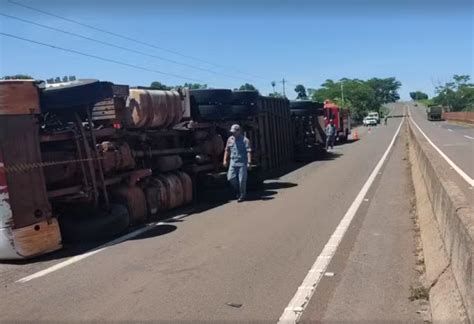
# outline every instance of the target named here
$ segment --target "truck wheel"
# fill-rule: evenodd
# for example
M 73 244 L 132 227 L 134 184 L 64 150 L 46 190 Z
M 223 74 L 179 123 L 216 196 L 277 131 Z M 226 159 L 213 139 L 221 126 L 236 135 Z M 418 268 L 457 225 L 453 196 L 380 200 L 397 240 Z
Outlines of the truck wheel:
M 93 212 L 93 215 L 80 215 L 76 210 L 75 214 L 65 215 L 61 215 L 58 219 L 63 239 L 67 242 L 94 241 L 110 238 L 124 231 L 129 225 L 130 220 L 128 211 L 125 206 L 117 204 L 112 204 L 110 207 L 110 211 L 97 211 Z
M 247 104 L 243 104 L 241 105 L 232 105 L 231 108 L 232 117 L 235 118 L 246 118 L 250 116 L 255 115 L 257 112 L 257 107 Z
M 197 90 L 191 90 L 190 93 L 194 100 L 198 105 L 207 105 L 222 104 L 226 104 L 230 103 L 232 95 L 232 91 L 227 89 L 201 89 Z
M 200 121 L 210 121 L 223 120 L 230 119 L 232 114 L 232 112 L 230 106 L 226 105 L 199 105 L 198 109 L 199 111 L 199 116 L 197 120 Z
M 112 199 L 117 203 L 126 206 L 128 211 L 130 223 L 133 225 L 141 223 L 145 221 L 148 214 L 146 198 L 144 193 L 142 189 L 137 186 L 129 187 L 125 185 L 121 185 L 112 190 L 111 195 Z
M 50 111 L 53 110 L 66 109 L 73 107 L 77 107 L 86 106 L 104 100 L 105 98 L 113 96 L 112 84 L 108 82 L 103 82 L 93 79 L 86 79 L 71 82 L 67 84 L 44 89 L 41 92 L 41 102 L 42 112 Z
M 231 103 L 234 105 L 246 105 L 255 104 L 257 100 L 259 97 L 259 92 L 257 91 L 234 91 L 232 92 Z

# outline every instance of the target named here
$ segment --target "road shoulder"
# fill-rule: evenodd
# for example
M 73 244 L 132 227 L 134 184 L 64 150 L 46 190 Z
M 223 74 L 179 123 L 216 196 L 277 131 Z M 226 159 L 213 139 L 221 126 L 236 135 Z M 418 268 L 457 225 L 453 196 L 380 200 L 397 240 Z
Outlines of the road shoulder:
M 411 198 L 413 194 L 407 158 L 405 131 L 401 133 L 381 174 L 366 197 L 365 206 L 361 207 L 347 236 L 343 241 L 302 318 L 302 322 L 331 322 L 335 321 L 364 322 L 374 321 L 423 322 L 422 312 L 426 313 L 427 301 L 410 302 L 411 288 L 419 287 L 419 274 L 415 269 L 417 260 L 416 253 L 415 227 L 412 215 Z

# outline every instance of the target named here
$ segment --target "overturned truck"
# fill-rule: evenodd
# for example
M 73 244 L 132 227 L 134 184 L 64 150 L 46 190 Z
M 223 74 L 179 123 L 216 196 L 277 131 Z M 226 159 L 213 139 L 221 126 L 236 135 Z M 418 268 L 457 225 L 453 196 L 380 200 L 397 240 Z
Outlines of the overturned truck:
M 181 89 L 165 91 L 139 87 L 134 88 L 96 80 L 81 80 L 49 86 L 35 80 L 9 80 L 0 82 L 0 259 L 14 259 L 29 258 L 60 249 L 63 241 L 96 240 L 114 236 L 134 226 L 161 216 L 168 210 L 192 203 L 199 193 L 215 186 L 214 180 L 225 174 L 221 162 L 230 124 L 239 123 L 249 138 L 255 154 L 250 177 L 257 185 L 270 175 L 287 167 L 295 159 L 295 143 L 301 141 L 295 131 L 296 119 L 286 98 L 261 97 L 256 91 L 233 91 L 225 89 L 211 89 L 197 90 Z

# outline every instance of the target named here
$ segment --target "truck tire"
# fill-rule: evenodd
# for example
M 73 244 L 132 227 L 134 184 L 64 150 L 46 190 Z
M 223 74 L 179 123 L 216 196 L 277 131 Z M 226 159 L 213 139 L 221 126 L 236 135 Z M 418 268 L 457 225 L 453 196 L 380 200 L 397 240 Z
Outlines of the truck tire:
M 67 242 L 95 241 L 110 238 L 122 232 L 129 226 L 130 220 L 128 211 L 125 206 L 118 204 L 112 204 L 110 207 L 110 211 L 94 211 L 92 216 L 85 217 L 82 212 L 70 215 L 61 215 L 58 219 L 63 240 Z
M 199 105 L 198 109 L 199 113 L 199 117 L 195 120 L 200 121 L 212 121 L 225 120 L 230 119 L 232 115 L 230 106 L 226 105 Z
M 74 81 L 64 85 L 60 85 L 56 87 L 46 88 L 41 91 L 41 106 L 42 112 L 45 112 L 53 110 L 68 109 L 72 107 L 82 107 L 90 105 L 108 98 L 113 97 L 113 93 L 112 84 L 108 82 L 103 82 L 93 79 L 86 79 L 82 80 Z
M 200 89 L 198 90 L 190 90 L 190 94 L 194 99 L 195 102 L 199 105 L 206 105 L 225 104 L 229 104 L 231 100 L 232 95 L 232 91 L 227 89 Z
M 252 105 L 256 104 L 257 100 L 259 97 L 259 92 L 257 91 L 252 91 L 246 90 L 248 91 L 234 91 L 232 92 L 231 103 L 233 105 Z
M 257 113 L 257 109 L 254 105 L 246 104 L 242 104 L 238 105 L 232 105 L 230 109 L 231 109 L 232 118 L 236 119 L 245 118 L 256 114 Z
M 120 185 L 111 191 L 111 196 L 114 202 L 126 206 L 129 216 L 129 221 L 131 225 L 139 224 L 140 223 L 145 222 L 148 214 L 146 198 L 145 194 L 141 188 L 137 186 L 130 187 L 125 185 Z

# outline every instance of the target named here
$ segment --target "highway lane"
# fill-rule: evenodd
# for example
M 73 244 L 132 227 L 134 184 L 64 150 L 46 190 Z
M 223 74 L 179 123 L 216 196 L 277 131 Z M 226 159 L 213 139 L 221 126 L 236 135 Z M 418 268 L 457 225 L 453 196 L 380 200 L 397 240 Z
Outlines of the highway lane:
M 195 321 L 277 321 L 297 289 L 392 140 L 401 120 L 394 117 L 386 126 L 360 130 L 360 141 L 336 147 L 328 160 L 313 162 L 278 179 L 267 182 L 265 192 L 252 196 L 251 200 L 240 204 L 232 202 L 208 209 L 199 210 L 183 218 L 168 222 L 142 235 L 110 247 L 98 253 L 26 283 L 14 282 L 21 277 L 58 263 L 60 260 L 49 260 L 31 265 L 1 265 L 21 271 L 21 276 L 10 273 L 7 279 L 3 280 L 1 321 L 10 320 L 53 321 L 130 320 Z M 408 304 L 405 284 L 387 293 L 404 305 Z M 408 243 L 403 250 L 397 251 L 409 262 L 413 256 Z M 412 276 L 405 266 L 397 270 L 405 280 L 413 280 Z M 353 248 L 353 244 L 343 244 L 337 253 L 348 254 Z M 364 218 L 368 209 L 362 208 L 356 215 L 355 222 Z M 356 237 L 360 226 L 349 228 L 348 235 Z M 398 153 L 389 157 L 402 162 L 403 156 Z M 384 206 L 379 204 L 375 213 L 384 213 Z M 378 189 L 377 184 L 371 191 L 369 201 Z M 369 282 L 373 279 L 365 276 L 357 279 Z M 331 298 L 322 292 L 322 300 Z M 397 111 L 402 112 L 403 106 L 396 106 Z
M 457 124 L 444 121 L 429 121 L 427 120 L 425 111 L 426 107 L 420 104 L 416 107 L 411 103 L 407 103 L 412 118 L 436 146 L 442 151 L 461 169 L 472 179 L 474 176 L 474 127 Z

